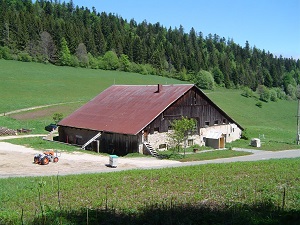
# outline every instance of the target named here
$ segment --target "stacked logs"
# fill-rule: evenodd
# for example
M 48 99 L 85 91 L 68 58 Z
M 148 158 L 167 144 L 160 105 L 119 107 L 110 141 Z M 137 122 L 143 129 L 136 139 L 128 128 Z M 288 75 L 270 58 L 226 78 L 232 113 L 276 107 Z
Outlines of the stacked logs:
M 0 127 L 0 136 L 4 136 L 17 135 L 17 131 L 12 129 L 9 129 L 5 127 Z

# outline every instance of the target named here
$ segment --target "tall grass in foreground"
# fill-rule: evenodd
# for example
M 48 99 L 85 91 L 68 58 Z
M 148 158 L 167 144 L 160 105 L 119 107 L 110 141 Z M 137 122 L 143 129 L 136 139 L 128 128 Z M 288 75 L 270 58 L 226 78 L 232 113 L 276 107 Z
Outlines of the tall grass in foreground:
M 108 173 L 50 177 L 35 177 L 0 179 L 0 224 L 129 224 L 197 224 L 202 223 L 213 224 L 296 224 L 300 218 L 300 188 L 299 183 L 300 165 L 300 158 L 254 162 L 222 164 L 153 170 L 138 170 Z

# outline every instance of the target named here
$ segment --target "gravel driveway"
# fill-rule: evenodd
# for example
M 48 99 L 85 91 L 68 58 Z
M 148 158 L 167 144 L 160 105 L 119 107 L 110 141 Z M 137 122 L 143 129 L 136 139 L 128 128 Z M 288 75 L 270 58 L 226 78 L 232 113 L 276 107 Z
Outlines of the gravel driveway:
M 105 156 L 87 154 L 79 152 L 70 153 L 62 152 L 58 163 L 51 163 L 46 166 L 37 165 L 33 163 L 33 159 L 34 155 L 42 152 L 40 151 L 25 147 L 4 142 L 0 142 L 0 178 L 12 177 L 35 176 L 42 176 L 76 174 L 88 173 L 109 172 L 133 169 L 142 169 L 159 168 L 206 164 L 211 163 L 225 163 L 241 161 L 250 161 L 265 160 L 275 158 L 291 158 L 300 157 L 300 150 L 275 151 L 277 152 L 256 150 L 236 149 L 237 150 L 249 151 L 253 153 L 252 155 L 243 156 L 228 158 L 191 162 L 181 162 L 169 160 L 161 160 L 154 158 L 147 157 L 129 158 L 118 157 L 118 164 L 117 168 L 111 168 L 106 165 L 109 163 L 109 157 Z

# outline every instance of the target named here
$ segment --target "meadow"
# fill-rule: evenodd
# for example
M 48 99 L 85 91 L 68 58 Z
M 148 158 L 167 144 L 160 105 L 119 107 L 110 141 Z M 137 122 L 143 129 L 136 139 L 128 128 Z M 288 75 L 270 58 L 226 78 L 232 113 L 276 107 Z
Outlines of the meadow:
M 137 170 L 107 173 L 64 176 L 15 178 L 0 179 L 0 224 L 198 224 L 202 223 L 207 224 L 298 224 L 300 217 L 300 203 L 299 169 L 300 158 L 296 159 L 289 159 L 223 164 L 213 164 L 202 166 L 194 166 L 179 168 L 170 168 L 155 170 Z
M 80 68 L 66 67 L 60 67 L 47 64 L 33 63 L 28 63 L 13 61 L 0 60 L 0 92 L 1 96 L 0 101 L 0 115 L 15 110 L 39 106 L 55 105 L 8 116 L 0 116 L 0 125 L 6 127 L 13 129 L 22 128 L 22 127 L 32 129 L 34 133 L 45 133 L 44 127 L 53 121 L 53 114 L 57 112 L 61 113 L 65 116 L 69 114 L 110 86 L 116 84 L 138 84 L 142 85 L 153 84 L 165 84 L 184 83 L 180 81 L 159 76 L 152 76 L 116 71 L 106 71 Z M 29 117 L 34 114 L 34 118 Z
M 33 133 L 45 133 L 44 127 L 53 121 L 53 114 L 57 112 L 61 113 L 65 116 L 71 113 L 105 89 L 114 84 L 169 84 L 184 83 L 184 82 L 160 76 L 144 75 L 114 71 L 108 71 L 79 68 L 65 67 L 59 67 L 47 64 L 31 63 L 12 61 L 0 60 L 0 90 L 1 94 L 0 103 L 0 115 L 4 113 L 20 109 L 55 104 L 51 106 L 11 115 L 4 117 L 0 116 L 0 125 L 2 126 L 14 129 L 22 128 L 31 128 Z M 246 98 L 241 95 L 242 91 L 238 89 L 231 89 L 217 88 L 213 91 L 204 91 L 210 98 L 228 114 L 238 122 L 241 126 L 247 130 L 249 138 L 262 138 L 263 143 L 262 148 L 266 150 L 277 150 L 297 148 L 296 144 L 297 124 L 297 101 L 280 100 L 277 102 L 262 103 L 261 109 L 255 105 L 259 101 L 255 98 Z M 249 140 L 241 140 L 227 146 L 228 147 L 249 147 Z
M 208 165 L 152 170 L 137 170 L 97 174 L 87 174 L 67 176 L 32 177 L 0 179 L 0 224 L 201 224 L 298 224 L 300 217 L 300 188 L 299 184 L 300 158 L 294 159 L 270 160 L 266 161 Z M 58 112 L 67 115 L 111 85 L 116 84 L 169 84 L 182 82 L 164 77 L 144 75 L 114 71 L 104 71 L 78 68 L 60 67 L 42 64 L 0 60 L 0 114 L 19 109 L 45 105 L 55 105 L 16 114 L 0 116 L 0 125 L 15 129 L 23 127 L 32 129 L 32 133 L 45 133 L 44 126 L 52 122 L 53 113 Z M 218 88 L 214 91 L 204 91 L 212 100 L 246 129 L 250 137 L 263 137 L 262 149 L 273 150 L 299 148 L 295 145 L 297 101 L 283 101 L 263 103 L 262 109 L 255 106 L 257 99 L 241 97 L 241 90 Z M 25 144 L 50 148 L 54 146 L 50 143 L 35 139 L 15 140 L 17 144 Z M 242 140 L 230 144 L 226 147 L 249 147 L 249 140 Z M 66 150 L 72 151 L 72 147 Z

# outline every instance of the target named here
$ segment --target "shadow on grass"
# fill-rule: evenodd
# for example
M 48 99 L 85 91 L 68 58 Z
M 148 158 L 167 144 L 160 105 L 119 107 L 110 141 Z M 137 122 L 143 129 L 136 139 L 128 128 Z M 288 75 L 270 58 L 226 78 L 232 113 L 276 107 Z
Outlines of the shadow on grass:
M 90 225 L 99 224 L 107 225 L 116 224 L 144 224 L 162 224 L 166 225 L 171 224 L 221 224 L 246 225 L 263 224 L 261 225 L 287 224 L 294 225 L 299 224 L 300 218 L 300 211 L 298 210 L 290 211 L 278 210 L 278 208 L 270 203 L 263 202 L 255 205 L 244 205 L 236 204 L 228 206 L 226 205 L 221 205 L 211 202 L 203 202 L 198 205 L 180 205 L 164 204 L 150 205 L 138 211 L 134 211 L 118 212 L 113 209 L 102 210 L 100 209 L 83 209 L 76 211 L 48 211 L 45 215 L 37 218 L 33 222 L 33 224 L 53 225 L 54 224 L 65 224 L 82 225 L 86 224 Z

